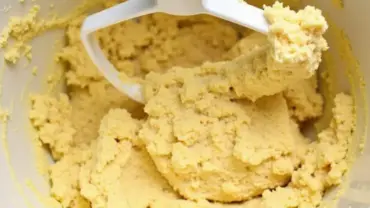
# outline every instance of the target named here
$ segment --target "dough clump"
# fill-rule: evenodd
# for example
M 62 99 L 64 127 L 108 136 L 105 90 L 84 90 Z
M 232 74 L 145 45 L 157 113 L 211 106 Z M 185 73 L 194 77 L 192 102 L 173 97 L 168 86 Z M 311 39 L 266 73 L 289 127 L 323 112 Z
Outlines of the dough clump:
M 44 95 L 32 95 L 30 119 L 38 134 L 40 141 L 48 147 L 55 161 L 50 167 L 51 195 L 65 208 L 116 208 L 120 207 L 145 208 L 179 207 L 183 208 L 262 207 L 316 207 L 320 205 L 326 190 L 341 183 L 341 178 L 348 168 L 346 159 L 355 127 L 354 107 L 351 96 L 341 93 L 335 96 L 332 123 L 312 141 L 301 133 L 304 122 L 322 116 L 323 97 L 317 91 L 317 71 L 323 52 L 329 48 L 323 36 L 328 26 L 320 10 L 309 6 L 297 13 L 278 2 L 264 8 L 266 17 L 271 25 L 267 36 L 251 32 L 230 23 L 208 16 L 178 17 L 162 14 L 155 14 L 142 17 L 137 20 L 124 22 L 98 32 L 97 37 L 105 54 L 120 72 L 123 79 L 140 82 L 147 102 L 144 106 L 132 101 L 109 84 L 98 71 L 85 52 L 80 39 L 79 31 L 84 17 L 74 19 L 67 28 L 68 44 L 57 55 L 57 60 L 68 64 L 65 70 L 67 93 L 58 96 Z
M 196 200 L 206 199 L 223 202 L 235 202 L 244 201 L 261 194 L 265 190 L 287 185 L 294 171 L 300 164 L 300 155 L 305 147 L 299 147 L 303 136 L 297 136 L 297 125 L 290 117 L 287 103 L 281 93 L 289 86 L 312 76 L 318 68 L 322 51 L 327 50 L 327 43 L 322 36 L 327 28 L 327 24 L 320 11 L 312 7 L 308 7 L 296 13 L 276 2 L 273 7 L 265 7 L 266 18 L 271 24 L 267 41 L 250 49 L 248 53 L 244 53 L 229 61 L 209 63 L 193 68 L 176 67 L 163 74 L 152 72 L 147 75 L 144 86 L 146 101 L 145 111 L 149 116 L 142 129 L 140 136 L 143 140 L 159 171 L 180 194 L 189 199 Z

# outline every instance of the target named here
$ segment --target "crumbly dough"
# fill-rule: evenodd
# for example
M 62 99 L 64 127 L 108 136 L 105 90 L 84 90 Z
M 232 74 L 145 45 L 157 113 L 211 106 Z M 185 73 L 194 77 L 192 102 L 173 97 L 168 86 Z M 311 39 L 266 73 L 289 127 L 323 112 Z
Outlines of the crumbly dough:
M 312 77 L 298 82 L 290 85 L 284 90 L 283 94 L 287 101 L 288 107 L 291 115 L 296 119 L 303 122 L 309 119 L 316 118 L 321 115 L 322 111 L 323 103 L 323 99 L 322 95 L 318 91 L 317 74 L 315 73 Z M 262 34 L 258 33 L 253 33 L 247 37 L 241 40 L 225 55 L 225 60 L 231 60 L 238 57 L 242 54 L 249 54 L 253 50 L 266 44 L 267 40 L 266 36 Z
M 88 199 L 94 200 L 91 196 L 85 196 L 88 192 L 82 192 L 80 182 L 75 173 L 79 173 L 81 169 L 91 156 L 84 157 L 80 155 L 90 155 L 94 150 L 93 146 L 99 136 L 98 130 L 102 119 L 111 109 L 124 108 L 136 118 L 144 118 L 143 106 L 131 100 L 108 83 L 92 63 L 85 52 L 79 37 L 80 27 L 84 17 L 71 21 L 67 30 L 68 44 L 57 55 L 57 59 L 68 64 L 65 74 L 68 91 L 68 95 L 62 95 L 56 98 L 49 95 L 33 95 L 30 116 L 31 120 L 39 135 L 40 140 L 51 149 L 56 163 L 50 167 L 51 193 L 65 207 L 83 207 L 89 204 Z M 140 24 L 133 21 L 124 22 L 102 31 L 98 35 L 102 43 L 102 47 L 116 67 L 130 77 L 144 77 L 148 70 L 164 70 L 173 66 L 196 66 L 207 60 L 214 61 L 221 58 L 232 47 L 237 43 L 240 29 L 231 24 L 209 16 L 177 17 L 161 14 L 155 14 L 140 18 Z M 145 149 L 135 155 L 138 172 L 145 165 L 151 170 L 156 170 Z M 172 193 L 174 202 L 167 200 L 149 202 L 155 204 L 168 204 L 175 203 L 178 198 L 177 194 L 169 188 Z M 134 170 L 126 173 L 132 178 L 136 178 Z M 72 124 L 73 130 L 65 128 L 68 122 Z M 158 183 L 154 179 L 148 183 Z M 149 176 L 154 171 L 148 171 Z M 59 130 L 53 132 L 51 128 Z M 187 204 L 191 202 L 180 202 Z M 149 203 L 147 200 L 142 203 Z M 58 139 L 54 136 L 58 135 Z
M 60 159 L 68 153 L 71 147 L 76 131 L 72 124 L 71 120 L 72 116 L 71 107 L 67 95 L 61 94 L 58 99 L 59 100 L 39 95 L 31 96 L 31 109 L 29 113 L 29 117 L 34 127 L 37 131 L 40 139 L 42 143 L 49 146 L 52 154 L 53 158 Z
M 149 116 L 140 135 L 160 172 L 180 194 L 189 199 L 198 200 L 205 199 L 224 202 L 244 201 L 261 194 L 265 190 L 285 185 L 300 162 L 296 157 L 302 150 L 294 134 L 296 125 L 291 121 L 286 101 L 280 93 L 289 86 L 312 76 L 318 67 L 322 51 L 327 49 L 327 44 L 322 35 L 328 27 L 320 11 L 312 7 L 307 7 L 297 13 L 285 8 L 280 4 L 276 4 L 272 7 L 265 7 L 266 19 L 271 23 L 268 41 L 250 48 L 249 51 L 230 61 L 214 63 L 207 63 L 202 66 L 189 69 L 180 67 L 174 68 L 163 74 L 153 72 L 148 74 L 144 86 L 146 101 L 145 111 Z M 238 100 L 242 98 L 247 98 L 252 101 Z
M 341 183 L 341 179 L 347 168 L 346 157 L 355 126 L 354 109 L 351 96 L 340 93 L 334 99 L 333 117 L 329 127 L 318 134 L 317 139 L 313 141 L 304 137 L 300 130 L 304 122 L 322 115 L 323 98 L 317 91 L 316 71 L 321 59 L 321 53 L 328 48 L 322 36 L 328 26 L 320 11 L 310 6 L 296 13 L 276 2 L 273 7 L 265 7 L 265 14 L 271 25 L 268 37 L 247 31 L 230 23 L 208 16 L 178 17 L 162 14 L 155 14 L 142 17 L 137 20 L 124 22 L 101 31 L 97 35 L 103 50 L 109 59 L 121 73 L 123 78 L 143 83 L 145 97 L 148 101 L 145 107 L 132 101 L 109 84 L 98 71 L 85 52 L 79 37 L 79 31 L 83 18 L 76 18 L 70 22 L 67 30 L 68 44 L 56 55 L 59 61 L 66 63 L 66 74 L 67 93 L 56 97 L 49 95 L 32 95 L 30 119 L 38 134 L 39 138 L 50 150 L 56 162 L 50 166 L 51 195 L 66 208 L 98 208 L 105 207 L 156 208 L 169 207 L 192 208 L 244 207 L 248 208 L 313 207 L 319 206 L 326 190 Z
M 49 14 L 48 20 L 43 19 L 39 19 L 39 15 L 41 7 L 35 3 L 24 17 L 12 16 L 9 18 L 8 25 L 4 27 L 0 33 L 0 49 L 4 49 L 4 60 L 9 64 L 15 64 L 23 57 L 27 58 L 30 62 L 32 58 L 32 47 L 29 43 L 29 41 L 41 34 L 49 30 L 58 29 L 64 29 L 72 21 L 86 15 L 86 12 L 90 11 L 93 9 L 99 8 L 103 6 L 108 7 L 123 1 L 125 0 L 83 0 L 81 5 L 75 8 L 69 13 L 63 17 L 59 17 L 54 14 Z
M 296 148 L 300 144 L 292 134 L 296 127 L 290 119 L 288 109 L 285 101 L 281 95 L 263 98 L 254 103 L 248 101 L 232 102 L 227 99 L 209 94 L 196 101 L 191 101 L 184 106 L 177 91 L 165 89 L 161 89 L 156 98 L 150 99 L 145 108 L 150 117 L 141 131 L 141 136 L 146 143 L 148 151 L 151 155 L 158 169 L 162 174 L 173 186 L 177 190 L 186 198 L 196 200 L 206 199 L 225 202 L 244 201 L 260 194 L 267 189 L 285 185 L 289 180 L 293 171 L 298 164 Z M 164 85 L 168 84 L 165 79 Z M 185 91 L 190 89 L 179 89 Z

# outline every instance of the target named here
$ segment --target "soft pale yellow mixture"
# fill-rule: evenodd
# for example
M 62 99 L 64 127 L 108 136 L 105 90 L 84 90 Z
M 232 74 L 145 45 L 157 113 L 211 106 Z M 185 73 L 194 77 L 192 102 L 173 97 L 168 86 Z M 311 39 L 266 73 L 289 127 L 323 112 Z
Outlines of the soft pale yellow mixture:
M 135 21 L 124 22 L 99 32 L 97 36 L 106 55 L 122 74 L 123 79 L 133 79 L 143 83 L 143 90 L 147 103 L 143 106 L 132 101 L 109 84 L 98 71 L 85 52 L 79 37 L 79 30 L 84 17 L 77 19 L 70 23 L 67 31 L 68 43 L 58 54 L 58 60 L 66 64 L 67 93 L 55 98 L 47 95 L 33 95 L 30 118 L 42 142 L 48 146 L 56 162 L 50 168 L 51 195 L 65 207 L 76 208 L 93 208 L 233 207 L 317 207 L 328 188 L 341 184 L 341 179 L 347 168 L 346 156 L 355 126 L 353 102 L 351 97 L 342 93 L 335 96 L 332 122 L 313 140 L 305 137 L 301 132 L 305 123 L 322 115 L 323 99 L 317 90 L 316 72 L 321 61 L 322 52 L 329 48 L 323 36 L 328 26 L 319 9 L 311 7 L 295 12 L 276 2 L 272 7 L 265 7 L 265 15 L 270 24 L 270 30 L 268 36 L 247 32 L 238 26 L 209 16 L 177 17 L 161 14 L 155 14 L 142 17 Z

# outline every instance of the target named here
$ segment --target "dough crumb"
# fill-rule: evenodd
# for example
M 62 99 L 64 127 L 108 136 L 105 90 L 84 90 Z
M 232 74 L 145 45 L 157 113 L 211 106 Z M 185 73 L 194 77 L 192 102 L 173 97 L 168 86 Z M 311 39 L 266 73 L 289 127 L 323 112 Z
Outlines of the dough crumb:
M 38 68 L 39 67 L 35 66 L 33 67 L 32 68 L 32 74 L 33 76 L 37 76 Z
M 29 114 L 29 117 L 33 125 L 37 130 L 38 135 L 40 140 L 50 148 L 53 158 L 58 160 L 68 153 L 72 145 L 74 135 L 76 131 L 72 125 L 71 121 L 72 111 L 68 97 L 64 94 L 61 94 L 58 100 L 54 98 L 40 95 L 36 95 L 31 97 L 31 110 Z
M 12 6 L 10 5 L 4 5 L 4 6 L 1 11 L 7 13 L 12 9 Z
M 321 58 L 322 52 L 328 49 L 327 43 L 323 36 L 328 27 L 327 23 L 319 10 L 309 6 L 297 12 L 291 10 L 277 1 L 272 7 L 266 6 L 264 15 L 270 24 L 269 31 L 267 36 L 268 42 L 267 46 L 260 47 L 257 50 L 255 46 L 251 48 L 255 53 L 248 53 L 243 55 L 231 62 L 231 66 L 227 65 L 227 72 L 232 86 L 238 97 L 245 97 L 254 101 L 261 97 L 275 94 L 284 90 L 289 86 L 303 80 L 312 77 L 318 68 Z
M 75 9 L 69 14 L 64 17 L 54 17 L 47 21 L 39 18 L 40 9 L 40 5 L 33 5 L 29 10 L 27 14 L 22 17 L 12 16 L 9 21 L 7 26 L 4 27 L 0 33 L 0 48 L 4 50 L 4 59 L 10 64 L 16 64 L 22 56 L 25 56 L 28 60 L 32 60 L 31 46 L 26 43 L 33 39 L 37 36 L 48 30 L 59 29 L 63 29 L 74 19 L 84 16 L 86 12 L 102 4 L 100 1 L 95 1 L 85 0 L 81 5 Z M 4 7 L 4 11 L 8 11 L 11 7 L 9 4 L 9 7 Z M 11 39 L 14 43 L 10 44 Z M 25 1 L 21 0 L 21 3 Z
M 323 97 L 318 91 L 317 76 L 315 75 L 310 78 L 295 84 L 293 84 L 286 89 L 283 94 L 287 101 L 288 106 L 291 114 L 294 118 L 301 122 L 308 121 L 306 120 L 317 118 L 322 115 L 323 111 L 323 107 L 324 101 Z
M 0 48 L 5 48 L 8 46 L 8 42 L 10 38 L 14 39 L 16 42 L 14 46 L 9 49 L 5 51 L 4 58 L 7 62 L 14 64 L 18 61 L 22 53 L 26 55 L 29 59 L 30 57 L 31 46 L 25 45 L 25 41 L 29 40 L 29 36 L 30 34 L 34 35 L 38 33 L 40 29 L 40 25 L 36 23 L 36 18 L 39 12 L 40 8 L 38 5 L 34 5 L 26 16 L 22 18 L 18 17 L 11 17 L 8 24 L 2 31 L 0 35 Z
M 288 105 L 289 110 L 292 116 L 299 121 L 302 122 L 319 117 L 322 113 L 323 109 L 323 97 L 318 91 L 317 74 L 314 74 L 311 78 L 291 84 L 283 93 Z M 258 33 L 252 33 L 238 42 L 225 56 L 225 60 L 231 60 L 236 58 L 243 54 L 247 54 L 256 49 L 268 43 L 265 35 Z
M 342 177 L 348 168 L 346 159 L 349 147 L 352 143 L 353 134 L 355 127 L 354 107 L 352 97 L 342 93 L 336 95 L 334 102 L 335 106 L 332 111 L 333 118 L 329 127 L 318 134 L 318 140 L 311 143 L 305 153 L 300 165 L 300 168 L 296 169 L 292 175 L 291 181 L 287 187 L 279 187 L 272 191 L 266 190 L 263 194 L 263 199 L 265 207 L 315 207 L 319 206 L 323 197 L 325 191 L 335 185 L 339 185 L 342 181 Z

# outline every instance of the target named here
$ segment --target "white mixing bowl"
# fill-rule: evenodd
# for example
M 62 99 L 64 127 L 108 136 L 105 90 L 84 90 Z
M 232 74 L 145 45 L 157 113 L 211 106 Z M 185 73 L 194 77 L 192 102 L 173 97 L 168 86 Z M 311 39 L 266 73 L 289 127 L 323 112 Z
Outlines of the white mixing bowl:
M 32 129 L 28 119 L 29 104 L 27 94 L 34 92 L 42 92 L 45 88 L 45 79 L 51 71 L 55 71 L 59 66 L 54 66 L 53 55 L 59 46 L 54 44 L 56 40 L 63 40 L 63 31 L 52 31 L 41 35 L 32 41 L 33 51 L 33 60 L 27 67 L 24 60 L 12 67 L 7 66 L 2 78 L 1 109 L 11 109 L 11 116 L 8 123 L 0 128 L 0 207 L 7 207 L 25 208 L 34 207 L 50 207 L 41 202 L 40 198 L 48 193 L 49 185 L 37 170 L 36 158 L 32 142 Z M 337 189 L 326 195 L 327 199 L 336 197 L 340 194 L 337 206 L 343 208 L 370 208 L 370 148 L 370 143 L 365 144 L 363 153 L 360 155 L 362 140 L 366 138 L 366 131 L 369 127 L 368 120 L 370 116 L 366 99 L 370 92 L 370 86 L 363 83 L 370 83 L 370 24 L 365 22 L 370 18 L 370 1 L 362 0 L 319 0 L 315 1 L 303 0 L 303 4 L 309 3 L 321 8 L 328 18 L 331 27 L 328 36 L 330 47 L 330 53 L 333 59 L 329 64 L 332 72 L 335 71 L 334 92 L 344 91 L 353 93 L 356 103 L 357 125 L 355 146 L 352 147 L 352 152 L 356 155 L 356 159 L 346 181 L 343 185 L 343 189 Z M 53 9 L 60 14 L 68 13 L 79 1 L 57 0 L 27 0 L 22 4 L 14 0 L 0 0 L 0 9 L 9 5 L 13 7 L 7 12 L 0 12 L 0 28 L 6 26 L 10 16 L 21 16 L 27 13 L 30 6 L 35 3 L 41 5 L 42 13 L 46 14 L 51 3 L 55 4 Z M 32 66 L 38 66 L 38 72 L 37 76 L 32 75 Z M 0 70 L 2 70 L 3 60 L 0 60 Z M 0 52 L 0 57 L 4 56 Z M 350 42 L 350 46 L 346 43 Z

